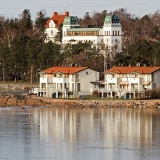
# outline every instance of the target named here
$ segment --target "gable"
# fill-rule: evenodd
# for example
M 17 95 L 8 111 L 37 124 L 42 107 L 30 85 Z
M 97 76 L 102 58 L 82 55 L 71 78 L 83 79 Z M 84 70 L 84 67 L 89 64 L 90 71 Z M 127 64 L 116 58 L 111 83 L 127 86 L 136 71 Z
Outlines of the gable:
M 55 28 L 56 26 L 55 22 L 52 20 L 49 22 L 49 27 Z

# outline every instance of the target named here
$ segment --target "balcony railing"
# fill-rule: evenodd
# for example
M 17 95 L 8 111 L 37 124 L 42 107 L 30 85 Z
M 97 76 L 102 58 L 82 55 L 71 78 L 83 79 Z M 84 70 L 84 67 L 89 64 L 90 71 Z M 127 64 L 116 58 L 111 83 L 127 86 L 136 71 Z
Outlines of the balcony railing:
M 72 92 L 72 90 L 67 89 L 69 88 L 64 89 L 60 88 L 56 89 L 57 88 L 50 88 L 50 92 Z
M 72 77 L 72 82 L 79 82 L 79 78 L 77 77 L 78 78 Z

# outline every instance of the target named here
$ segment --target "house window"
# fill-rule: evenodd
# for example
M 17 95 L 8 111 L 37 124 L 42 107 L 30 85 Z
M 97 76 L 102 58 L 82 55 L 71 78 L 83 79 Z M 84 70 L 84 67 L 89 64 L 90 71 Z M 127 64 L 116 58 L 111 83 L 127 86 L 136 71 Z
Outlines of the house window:
M 74 83 L 72 83 L 72 91 L 74 91 Z
M 115 89 L 115 85 L 116 84 L 113 83 L 109 84 L 110 89 Z
M 80 91 L 81 91 L 81 86 L 79 82 L 77 85 L 77 90 Z
M 69 74 L 65 74 L 65 78 L 69 78 Z
M 114 36 L 114 32 L 113 30 L 113 34 Z
M 103 42 L 103 39 L 101 39 L 101 42 Z
M 79 74 L 76 74 L 76 79 L 79 78 Z
M 53 35 L 53 30 L 52 31 L 51 29 L 50 34 Z
M 138 89 L 138 84 L 136 83 L 131 83 L 131 88 L 132 90 L 135 89 L 133 90 Z
M 108 74 L 108 78 L 113 78 L 113 74 Z
M 62 78 L 62 74 L 59 74 L 59 78 Z
M 88 75 L 88 72 L 85 73 Z
M 130 78 L 135 78 L 135 74 L 130 74 Z
M 153 83 L 153 88 L 156 88 L 156 83 Z
M 55 77 L 58 75 L 54 74 L 54 78 Z
M 42 83 L 42 88 L 46 88 L 46 83 Z
M 154 74 L 152 74 L 152 81 L 154 81 Z

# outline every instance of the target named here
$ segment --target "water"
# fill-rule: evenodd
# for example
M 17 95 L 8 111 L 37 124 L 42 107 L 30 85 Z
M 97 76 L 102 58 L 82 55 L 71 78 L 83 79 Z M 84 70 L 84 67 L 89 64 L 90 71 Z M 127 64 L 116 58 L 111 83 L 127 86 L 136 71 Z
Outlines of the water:
M 156 160 L 160 160 L 160 110 L 154 109 L 110 109 L 112 108 L 104 109 L 66 109 L 44 108 L 29 108 L 25 109 L 13 108 L 0 108 L 0 159 L 4 159 L 21 160 L 25 159 L 38 160 L 40 159 L 45 160 L 106 160 Z

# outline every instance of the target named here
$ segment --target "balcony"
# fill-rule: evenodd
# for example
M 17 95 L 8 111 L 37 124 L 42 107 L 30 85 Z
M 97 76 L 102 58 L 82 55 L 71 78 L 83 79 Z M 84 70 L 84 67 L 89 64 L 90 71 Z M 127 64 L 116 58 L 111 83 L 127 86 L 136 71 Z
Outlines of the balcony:
M 57 88 L 50 88 L 50 92 L 72 92 L 72 90 L 67 89 L 69 88 L 64 89 L 60 88 L 56 89 Z
M 78 77 L 72 77 L 72 82 L 79 82 L 80 80 L 80 78 Z

